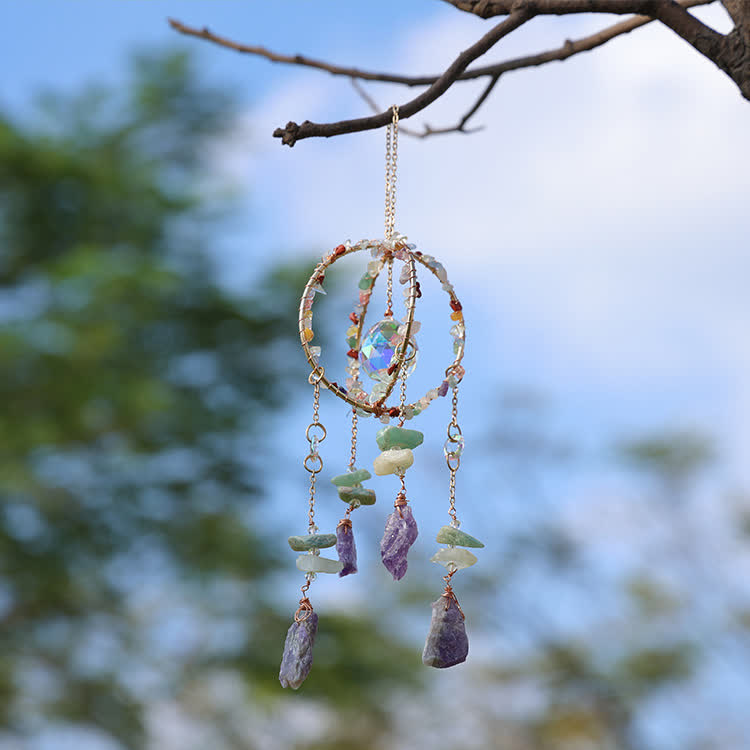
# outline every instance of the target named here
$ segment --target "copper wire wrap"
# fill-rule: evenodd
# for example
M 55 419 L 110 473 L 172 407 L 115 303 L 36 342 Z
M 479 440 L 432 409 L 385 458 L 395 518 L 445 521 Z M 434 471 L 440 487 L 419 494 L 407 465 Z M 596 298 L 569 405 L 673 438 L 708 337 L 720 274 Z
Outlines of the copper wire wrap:
M 394 507 L 398 510 L 400 518 L 403 518 L 403 507 L 407 505 L 408 501 L 406 496 L 405 475 L 403 472 L 398 475 L 401 483 L 401 487 L 394 502 Z
M 465 619 L 465 615 L 462 609 L 450 583 L 453 576 L 457 572 L 458 568 L 454 568 L 446 575 L 442 577 L 445 582 L 445 588 L 442 597 L 446 599 L 445 607 L 446 611 L 450 606 L 452 602 L 457 606 L 463 619 Z

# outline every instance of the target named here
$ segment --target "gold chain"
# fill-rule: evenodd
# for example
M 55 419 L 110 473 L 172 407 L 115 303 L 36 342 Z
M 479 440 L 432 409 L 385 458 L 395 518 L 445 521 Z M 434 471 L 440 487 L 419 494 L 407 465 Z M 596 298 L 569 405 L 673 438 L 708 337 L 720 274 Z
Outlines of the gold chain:
M 385 177 L 385 239 L 390 240 L 393 233 L 395 222 L 396 190 L 396 179 L 398 148 L 398 133 L 399 109 L 398 105 L 392 105 L 391 109 L 393 114 L 392 121 L 386 128 L 386 154 Z
M 349 471 L 355 471 L 357 449 L 358 417 L 356 408 L 352 408 L 352 430 L 351 449 L 349 465 Z
M 399 403 L 400 413 L 398 426 L 402 428 L 406 419 L 404 409 L 406 401 L 406 390 L 407 384 L 406 384 L 408 364 L 406 361 L 401 370 L 400 397 L 400 405 Z
M 314 387 L 313 418 L 306 430 L 306 438 L 310 446 L 309 452 L 303 461 L 303 465 L 310 475 L 310 495 L 308 517 L 308 533 L 316 533 L 318 529 L 315 523 L 315 488 L 317 474 L 321 472 L 323 467 L 322 459 L 317 450 L 319 443 L 326 439 L 327 432 L 325 426 L 319 421 L 320 378 L 315 378 L 315 374 L 311 374 L 310 381 Z
M 386 309 L 383 317 L 393 317 L 393 257 L 389 255 L 387 262 L 387 274 L 386 297 Z
M 464 442 L 461 429 L 458 423 L 458 386 L 453 387 L 451 419 L 447 429 L 447 438 L 444 449 L 447 464 L 450 471 L 449 488 L 449 512 L 454 528 L 461 524 L 458 520 L 455 505 L 456 473 L 460 465 Z

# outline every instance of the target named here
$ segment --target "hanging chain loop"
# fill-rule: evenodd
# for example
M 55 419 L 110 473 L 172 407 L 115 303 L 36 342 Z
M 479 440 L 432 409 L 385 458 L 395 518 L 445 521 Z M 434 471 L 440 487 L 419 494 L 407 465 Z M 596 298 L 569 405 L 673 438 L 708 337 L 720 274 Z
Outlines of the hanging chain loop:
M 391 108 L 393 114 L 392 121 L 386 128 L 386 154 L 385 177 L 385 239 L 390 240 L 394 231 L 395 221 L 396 193 L 396 180 L 398 149 L 398 136 L 399 106 L 394 104 Z

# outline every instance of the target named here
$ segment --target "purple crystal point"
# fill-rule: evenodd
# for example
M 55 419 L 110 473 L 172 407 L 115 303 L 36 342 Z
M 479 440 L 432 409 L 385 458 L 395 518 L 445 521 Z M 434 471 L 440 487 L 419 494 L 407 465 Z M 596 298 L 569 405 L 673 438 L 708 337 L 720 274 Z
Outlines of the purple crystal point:
M 381 556 L 384 566 L 393 576 L 394 580 L 400 580 L 405 574 L 408 566 L 407 553 L 419 534 L 416 522 L 413 517 L 411 509 L 407 504 L 399 507 L 387 518 L 383 537 L 381 541 Z
M 464 616 L 455 599 L 451 596 L 442 596 L 432 604 L 432 618 L 422 657 L 423 663 L 428 666 L 439 668 L 447 668 L 465 661 L 468 654 L 468 639 L 466 633 Z
M 336 531 L 337 540 L 336 545 L 339 561 L 343 563 L 344 567 L 339 573 L 339 578 L 357 572 L 357 555 L 351 520 L 345 519 L 338 524 Z
M 290 687 L 297 690 L 304 681 L 310 672 L 313 659 L 313 646 L 317 629 L 318 616 L 314 611 L 310 611 L 306 619 L 293 622 L 287 633 L 279 675 L 280 684 L 285 688 Z

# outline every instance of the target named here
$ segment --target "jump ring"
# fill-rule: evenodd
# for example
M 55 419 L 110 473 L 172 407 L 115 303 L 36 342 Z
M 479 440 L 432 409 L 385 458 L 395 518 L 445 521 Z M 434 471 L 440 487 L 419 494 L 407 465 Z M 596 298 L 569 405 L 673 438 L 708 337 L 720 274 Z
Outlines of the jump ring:
M 322 458 L 317 454 L 310 454 L 305 457 L 303 462 L 303 466 L 308 472 L 312 474 L 316 474 L 322 471 L 323 465 Z M 309 461 L 317 461 L 317 468 L 314 464 L 308 465 Z
M 323 367 L 319 367 L 319 368 L 312 370 L 308 378 L 308 382 L 312 385 L 314 385 L 321 382 L 324 376 L 325 371 Z
M 447 432 L 448 440 L 453 443 L 460 442 L 462 437 L 462 431 L 459 425 L 456 423 L 450 422 L 447 428 Z
M 461 460 L 459 455 L 449 454 L 451 455 L 446 456 L 446 462 L 448 466 L 451 471 L 456 471 L 460 466 Z
M 327 431 L 325 427 L 322 423 L 318 422 L 314 422 L 309 424 L 306 430 L 306 439 L 310 442 L 312 442 L 314 437 L 318 442 L 322 442 L 327 437 Z M 317 435 L 313 434 L 311 437 L 311 431 L 313 428 L 318 428 L 322 432 Z

